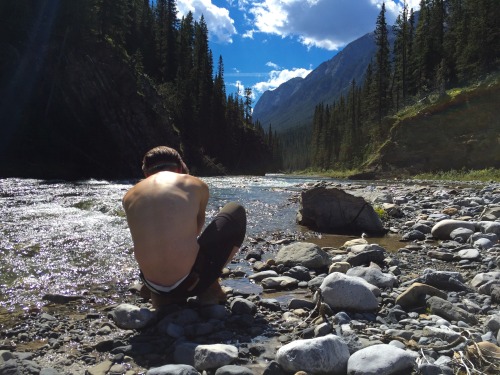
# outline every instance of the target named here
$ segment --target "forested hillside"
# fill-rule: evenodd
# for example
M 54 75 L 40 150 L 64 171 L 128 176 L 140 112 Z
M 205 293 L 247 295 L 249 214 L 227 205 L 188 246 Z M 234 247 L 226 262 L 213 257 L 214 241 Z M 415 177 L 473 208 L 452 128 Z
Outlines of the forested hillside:
M 252 125 L 249 101 L 236 95 L 226 95 L 222 57 L 216 57 L 217 67 L 208 45 L 208 30 L 203 18 L 194 21 L 192 13 L 178 21 L 175 0 L 159 0 L 153 3 L 146 0 L 97 0 L 75 1 L 39 0 L 0 1 L 0 150 L 0 176 L 18 176 L 52 178 L 122 178 L 139 176 L 142 156 L 149 148 L 162 144 L 170 145 L 180 150 L 193 173 L 204 174 L 240 173 L 263 174 L 270 163 L 271 154 L 263 130 Z
M 280 136 L 284 168 L 288 170 L 311 168 L 318 170 L 368 167 L 373 169 L 385 167 L 413 170 L 444 170 L 454 168 L 470 168 L 500 167 L 500 145 L 495 135 L 500 133 L 500 120 L 496 109 L 498 101 L 498 72 L 500 60 L 500 7 L 497 0 L 422 0 L 417 23 L 412 11 L 405 6 L 393 27 L 395 38 L 393 49 L 388 40 L 389 31 L 383 6 L 376 22 L 375 35 L 376 53 L 361 82 L 352 81 L 348 92 L 335 101 L 317 103 L 311 124 L 302 130 L 296 129 Z M 471 89 L 461 95 L 449 89 L 477 85 L 477 90 Z M 478 159 L 476 153 L 487 144 L 488 156 Z M 456 150 L 443 146 L 447 141 L 461 148 Z M 458 117 L 440 111 L 445 110 L 460 113 Z M 491 141 L 481 143 L 482 134 Z M 445 150 L 449 153 L 447 158 L 442 155 Z M 425 155 L 421 161 L 416 155 Z M 439 161 L 434 163 L 437 153 Z M 384 164 L 381 160 L 392 161 Z

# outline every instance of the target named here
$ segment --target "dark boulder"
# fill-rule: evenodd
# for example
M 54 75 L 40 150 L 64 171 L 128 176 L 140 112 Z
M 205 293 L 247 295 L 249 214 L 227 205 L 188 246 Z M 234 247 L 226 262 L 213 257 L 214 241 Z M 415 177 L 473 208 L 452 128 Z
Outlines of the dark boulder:
M 351 195 L 338 188 L 320 186 L 302 192 L 300 199 L 300 208 L 297 217 L 297 223 L 325 233 L 349 234 L 359 234 L 363 232 L 373 235 L 382 235 L 387 232 L 382 223 L 379 217 L 372 207 L 364 198 Z

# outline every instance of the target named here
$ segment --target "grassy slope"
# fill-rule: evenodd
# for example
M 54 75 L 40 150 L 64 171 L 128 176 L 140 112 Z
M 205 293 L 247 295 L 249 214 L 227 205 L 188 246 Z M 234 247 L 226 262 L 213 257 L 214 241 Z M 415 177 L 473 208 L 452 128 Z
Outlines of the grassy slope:
M 457 170 L 467 170 L 496 169 L 500 168 L 500 114 L 497 107 L 500 102 L 500 77 L 498 75 L 478 85 L 461 90 L 457 89 L 448 91 L 446 96 L 438 98 L 429 97 L 415 106 L 408 108 L 382 123 L 382 132 L 387 134 L 386 141 L 370 159 L 361 168 L 365 170 L 375 170 L 380 176 L 406 176 L 421 173 Z

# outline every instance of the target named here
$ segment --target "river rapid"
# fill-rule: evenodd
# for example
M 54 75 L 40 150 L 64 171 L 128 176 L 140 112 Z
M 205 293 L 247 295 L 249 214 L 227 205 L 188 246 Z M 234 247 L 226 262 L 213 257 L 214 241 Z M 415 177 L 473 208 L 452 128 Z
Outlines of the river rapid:
M 114 295 L 126 292 L 130 284 L 137 280 L 138 272 L 133 253 L 132 243 L 121 202 L 123 195 L 137 181 L 102 181 L 90 180 L 73 182 L 10 178 L 0 180 L 0 305 L 3 309 L 28 308 L 41 303 L 43 294 L 69 294 Z M 293 178 L 282 176 L 250 177 L 203 177 L 209 186 L 211 195 L 207 209 L 207 224 L 227 201 L 238 201 L 246 207 L 248 216 L 247 241 L 257 237 L 268 237 L 278 233 L 281 237 L 298 233 L 321 240 L 322 236 L 311 234 L 294 223 L 298 207 L 297 199 L 292 199 L 305 184 L 315 181 L 307 178 Z M 336 241 L 344 241 L 343 236 Z

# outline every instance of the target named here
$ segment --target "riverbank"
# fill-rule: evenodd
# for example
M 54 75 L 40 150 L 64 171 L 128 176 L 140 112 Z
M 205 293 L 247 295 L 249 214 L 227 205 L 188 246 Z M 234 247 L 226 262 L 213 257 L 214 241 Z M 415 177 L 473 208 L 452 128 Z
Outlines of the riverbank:
M 405 174 L 405 171 L 397 171 L 392 177 L 393 181 L 401 180 L 405 180 L 410 183 L 420 183 L 424 182 L 431 183 L 441 183 L 445 184 L 468 183 L 474 184 L 481 183 L 491 183 L 500 182 L 500 169 L 496 168 L 488 168 L 479 170 L 468 170 L 464 169 L 460 170 L 439 171 L 426 173 L 421 173 L 414 175 Z M 305 176 L 341 179 L 362 180 L 372 180 L 379 179 L 376 172 L 368 172 L 356 169 L 348 170 L 326 170 L 320 171 L 309 169 L 307 170 L 290 173 L 291 176 Z M 382 179 L 388 179 L 391 175 L 390 173 L 384 173 Z
M 63 374 L 195 374 L 205 371 L 209 374 L 293 374 L 300 370 L 310 373 L 395 373 L 450 374 L 468 370 L 472 373 L 495 373 L 498 359 L 491 356 L 487 350 L 498 350 L 500 315 L 498 295 L 500 253 L 497 211 L 484 213 L 484 209 L 500 205 L 500 185 L 479 183 L 466 186 L 452 183 L 389 183 L 367 185 L 341 184 L 346 191 L 363 195 L 386 213 L 384 224 L 393 236 L 399 237 L 400 248 L 390 249 L 377 246 L 378 238 L 368 238 L 346 246 L 310 245 L 323 239 L 320 233 L 300 231 L 266 233 L 246 239 L 239 259 L 231 264 L 222 282 L 228 289 L 228 301 L 225 305 L 199 306 L 194 298 L 185 306 L 173 306 L 167 311 L 157 312 L 135 292 L 134 280 L 130 280 L 129 291 L 119 295 L 114 287 L 103 285 L 76 295 L 46 294 L 40 302 L 19 312 L 1 312 L 0 357 L 0 373 Z M 280 253 L 296 243 L 305 243 L 306 249 L 298 259 L 280 261 Z M 448 219 L 469 231 L 436 231 Z M 305 257 L 316 254 L 327 263 L 312 264 Z M 371 286 L 350 279 L 354 274 L 371 281 Z M 331 290 L 345 290 L 339 298 L 332 297 Z M 290 191 L 290 201 L 296 200 L 299 193 Z M 336 305 L 336 301 L 349 301 L 349 305 Z M 391 372 L 383 363 L 389 363 L 396 372 Z M 319 287 L 323 298 L 314 297 Z M 364 350 L 368 360 L 359 360 Z M 377 306 L 362 305 L 371 301 Z

